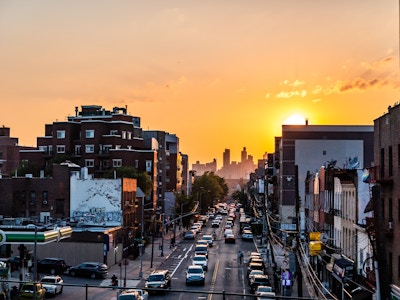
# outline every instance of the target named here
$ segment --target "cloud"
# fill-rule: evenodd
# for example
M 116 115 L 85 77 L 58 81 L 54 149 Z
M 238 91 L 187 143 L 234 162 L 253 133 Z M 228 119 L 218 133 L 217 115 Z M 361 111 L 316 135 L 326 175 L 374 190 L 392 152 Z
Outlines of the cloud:
M 304 97 L 307 95 L 307 91 L 305 90 L 295 90 L 293 91 L 283 91 L 279 92 L 276 96 L 278 98 L 289 98 L 297 96 Z

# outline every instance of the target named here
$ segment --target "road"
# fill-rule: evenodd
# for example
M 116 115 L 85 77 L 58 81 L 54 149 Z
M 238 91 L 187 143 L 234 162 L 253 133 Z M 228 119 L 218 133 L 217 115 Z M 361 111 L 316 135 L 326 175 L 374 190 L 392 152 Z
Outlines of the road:
M 236 243 L 226 244 L 224 239 L 223 232 L 224 225 L 226 221 L 226 216 L 224 216 L 220 228 L 211 228 L 211 219 L 195 240 L 199 239 L 202 234 L 212 234 L 214 230 L 217 234 L 217 238 L 214 242 L 214 246 L 209 249 L 208 269 L 204 286 L 187 286 L 185 280 L 186 276 L 185 271 L 190 264 L 194 254 L 194 247 L 195 241 L 191 240 L 182 240 L 178 245 L 174 251 L 163 264 L 162 268 L 170 270 L 172 276 L 171 287 L 171 291 L 164 295 L 151 295 L 150 299 L 189 299 L 187 298 L 213 300 L 250 299 L 255 298 L 242 294 L 250 294 L 249 288 L 247 284 L 246 264 L 247 258 L 251 252 L 256 251 L 256 247 L 254 242 L 244 241 L 240 238 L 239 229 L 239 223 L 236 219 L 235 224 L 233 229 L 236 237 Z M 110 279 L 102 280 L 98 279 L 76 278 L 65 275 L 63 278 L 67 286 L 64 287 L 64 291 L 61 295 L 57 295 L 54 299 L 77 300 L 77 299 L 104 300 L 116 300 L 117 296 L 117 291 L 109 287 Z M 240 249 L 244 255 L 243 263 L 239 264 L 237 254 Z M 144 287 L 144 279 L 138 285 L 139 289 Z M 74 285 L 88 284 L 88 287 L 74 286 Z M 221 295 L 225 291 L 225 298 Z

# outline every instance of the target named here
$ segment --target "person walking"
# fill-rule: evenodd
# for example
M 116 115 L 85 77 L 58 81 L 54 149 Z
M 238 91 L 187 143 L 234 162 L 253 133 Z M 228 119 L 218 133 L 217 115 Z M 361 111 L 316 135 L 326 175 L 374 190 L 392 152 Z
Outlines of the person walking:
M 239 264 L 242 264 L 242 260 L 243 254 L 241 250 L 239 250 L 238 253 L 238 258 Z

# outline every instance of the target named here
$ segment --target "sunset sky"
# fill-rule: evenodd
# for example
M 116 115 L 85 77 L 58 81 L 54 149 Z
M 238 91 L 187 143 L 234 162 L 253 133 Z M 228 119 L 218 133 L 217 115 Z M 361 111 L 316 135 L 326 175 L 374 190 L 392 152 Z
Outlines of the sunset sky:
M 220 168 L 224 149 L 231 148 L 231 159 L 238 161 L 243 147 L 257 160 L 266 152 L 273 152 L 274 136 L 281 136 L 281 126 L 288 123 L 287 118 L 296 114 L 308 119 L 310 125 L 373 125 L 373 121 L 387 111 L 387 107 L 399 101 L 399 0 L 242 0 L 199 1 L 177 0 L 172 1 L 100 0 L 0 0 L 0 124 L 11 128 L 11 136 L 19 138 L 20 145 L 36 146 L 36 136 L 44 136 L 45 124 L 66 120 L 67 115 L 73 115 L 75 106 L 88 105 L 100 105 L 110 110 L 115 106 L 127 106 L 129 114 L 140 117 L 143 130 L 162 130 L 178 136 L 180 140 L 180 151 L 189 155 L 189 163 L 217 161 Z

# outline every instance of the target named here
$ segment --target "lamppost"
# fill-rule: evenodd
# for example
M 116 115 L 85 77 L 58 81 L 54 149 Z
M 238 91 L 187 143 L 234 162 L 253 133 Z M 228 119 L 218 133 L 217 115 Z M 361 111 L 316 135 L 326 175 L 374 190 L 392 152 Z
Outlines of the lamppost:
M 161 227 L 162 239 L 161 248 L 161 252 L 160 256 L 163 257 L 164 255 L 163 248 L 164 250 L 164 223 L 165 213 L 163 213 L 161 214 L 162 218 L 162 223 Z

